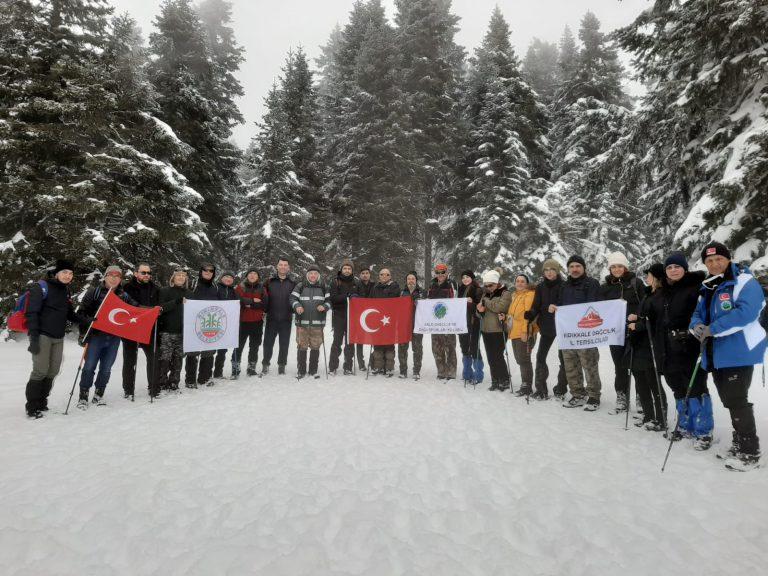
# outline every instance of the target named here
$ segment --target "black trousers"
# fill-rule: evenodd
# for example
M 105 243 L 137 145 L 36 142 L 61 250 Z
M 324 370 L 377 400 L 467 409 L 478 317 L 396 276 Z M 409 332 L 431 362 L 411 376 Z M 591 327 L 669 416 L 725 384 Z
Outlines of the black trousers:
M 693 350 L 679 352 L 669 352 L 665 357 L 663 371 L 666 381 L 673 393 L 675 399 L 681 399 L 686 396 L 686 392 L 697 362 L 698 354 Z M 690 398 L 697 398 L 708 393 L 707 382 L 707 374 L 705 370 L 700 367 L 693 382 L 690 394 Z
M 645 419 L 663 423 L 668 408 L 666 395 L 663 388 L 660 388 L 656 375 L 654 373 L 653 365 L 650 360 L 640 359 L 635 359 L 632 371 L 635 381 L 635 385 L 638 396 L 639 396 Z
M 269 320 L 269 317 L 266 322 L 263 347 L 263 365 L 270 365 L 274 348 L 275 340 L 279 338 L 279 342 L 278 365 L 285 366 L 287 363 L 288 350 L 290 342 L 290 336 L 293 323 L 291 318 L 283 320 Z
M 499 384 L 508 385 L 510 378 L 509 371 L 505 359 L 505 335 L 501 332 L 491 332 L 482 334 L 487 357 L 488 364 L 490 368 L 492 382 Z
M 345 338 L 347 331 L 347 319 L 346 314 L 337 313 L 335 310 L 332 317 L 332 324 L 333 338 L 330 351 L 330 356 L 328 368 L 331 371 L 337 370 L 339 366 L 339 361 L 343 347 L 344 357 L 344 370 L 352 371 L 353 365 L 353 346 L 345 342 Z
M 233 361 L 238 363 L 242 361 L 242 357 L 246 343 L 250 342 L 247 358 L 248 364 L 255 364 L 258 360 L 258 354 L 262 341 L 264 325 L 263 321 L 259 322 L 241 322 L 239 329 L 239 342 L 238 349 L 233 352 Z
M 753 404 L 748 401 L 748 392 L 753 375 L 754 366 L 737 367 L 718 369 L 712 371 L 713 378 L 720 398 L 724 406 L 729 410 L 734 430 L 738 433 L 747 436 L 756 436 L 756 428 L 753 408 Z
M 213 376 L 213 371 L 215 351 L 208 351 L 206 352 L 193 352 L 187 353 L 185 363 L 185 384 L 192 384 L 197 383 L 200 384 L 205 384 L 211 380 Z
M 620 393 L 626 395 L 629 389 L 630 379 L 630 350 L 625 346 L 610 346 L 611 356 L 614 364 L 615 376 L 614 387 L 618 397 Z
M 144 352 L 146 363 L 146 371 L 148 383 L 148 388 L 151 390 L 157 377 L 153 370 L 155 353 L 152 344 L 140 344 L 134 341 L 122 339 L 123 357 L 122 380 L 123 389 L 126 394 L 134 394 L 135 390 L 135 382 L 137 369 L 138 353 L 139 347 Z
M 542 333 L 537 351 L 535 369 L 535 387 L 537 392 L 548 393 L 547 388 L 547 381 L 549 374 L 549 369 L 547 363 L 547 357 L 550 349 L 556 338 L 556 334 L 546 335 Z M 557 383 L 553 389 L 553 394 L 564 395 L 568 392 L 566 375 L 563 358 L 562 351 L 558 350 L 559 370 L 558 369 Z

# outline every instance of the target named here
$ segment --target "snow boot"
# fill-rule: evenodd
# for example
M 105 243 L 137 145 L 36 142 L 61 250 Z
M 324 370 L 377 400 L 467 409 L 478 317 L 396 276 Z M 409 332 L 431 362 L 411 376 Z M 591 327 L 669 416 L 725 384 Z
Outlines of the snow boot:
M 491 386 L 487 389 L 490 391 L 494 391 L 499 390 L 499 387 L 498 382 L 494 381 L 492 381 Z
M 532 399 L 539 401 L 545 401 L 549 399 L 549 396 L 547 392 L 541 391 L 535 391 L 531 396 Z
M 563 402 L 562 406 L 568 408 L 575 408 L 584 406 L 587 402 L 586 398 L 582 396 L 572 396 L 569 400 Z
M 263 376 L 269 373 L 269 364 L 262 363 L 261 375 Z
M 236 380 L 239 378 L 241 370 L 239 362 L 234 362 L 233 360 L 232 365 L 232 370 L 230 379 L 232 380 Z
M 40 410 L 32 410 L 34 411 L 27 412 L 27 418 L 31 420 L 34 420 L 39 419 L 44 417 L 44 413 Z
M 628 400 L 626 392 L 618 392 L 617 394 L 616 405 L 614 409 L 609 411 L 609 414 L 614 415 L 618 414 L 623 413 L 628 409 Z
M 414 372 L 412 375 L 412 378 L 417 381 L 420 379 L 420 374 L 418 372 Z
M 741 451 L 740 446 L 740 434 L 733 430 L 732 435 L 732 443 L 730 447 L 724 452 L 718 453 L 716 455 L 717 459 L 726 460 L 730 458 L 736 458 Z
M 348 375 L 352 375 L 354 374 L 353 370 L 345 368 L 343 370 L 343 375 L 347 376 Z
M 597 411 L 599 408 L 600 402 L 598 399 L 594 398 L 589 398 L 586 403 L 584 407 L 584 411 L 590 411 L 588 412 Z
M 727 470 L 746 472 L 760 467 L 760 453 L 759 440 L 756 434 L 741 434 L 739 437 L 739 452 L 734 456 L 726 459 L 724 464 Z
M 248 362 L 246 372 L 246 376 L 253 376 L 257 375 L 257 362 Z M 266 369 L 262 368 L 262 374 L 266 374 L 268 367 L 267 365 Z M 238 362 L 238 374 L 240 371 L 240 366 Z
M 310 350 L 309 355 L 309 367 L 308 371 L 310 376 L 317 376 L 319 363 L 319 356 L 320 352 L 318 348 L 317 350 Z
M 399 378 L 402 379 L 406 379 L 407 377 L 407 369 L 405 370 L 401 370 L 399 374 Z
M 693 420 L 693 428 L 692 432 L 695 437 L 694 446 L 695 449 L 701 451 L 709 449 L 712 443 L 712 433 L 714 425 L 711 398 L 708 394 L 704 394 L 699 398 L 693 398 L 689 399 L 690 412 Z
M 473 384 L 478 384 L 483 382 L 484 376 L 484 365 L 482 357 L 479 356 L 473 360 Z
M 297 353 L 297 378 L 302 378 L 306 375 L 307 371 L 307 366 L 308 350 L 298 350 Z
M 286 373 L 286 367 L 283 363 L 282 365 L 278 365 L 278 375 L 285 375 Z
M 104 389 L 96 389 L 94 395 L 92 399 L 92 403 L 98 406 L 106 406 L 106 402 L 103 397 L 104 395 Z
M 676 399 L 676 407 L 678 415 L 678 424 L 675 432 L 679 432 L 683 437 L 689 435 L 692 430 L 692 420 L 689 408 L 689 404 L 686 403 L 685 399 Z
M 462 375 L 463 379 L 465 382 L 474 380 L 472 361 L 472 358 L 469 356 L 463 356 L 462 359 L 463 364 Z

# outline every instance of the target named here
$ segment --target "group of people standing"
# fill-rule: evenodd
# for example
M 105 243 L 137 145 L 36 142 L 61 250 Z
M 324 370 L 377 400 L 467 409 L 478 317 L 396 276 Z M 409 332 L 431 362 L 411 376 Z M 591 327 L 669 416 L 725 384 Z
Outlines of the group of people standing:
M 732 262 L 728 248 L 714 241 L 702 250 L 702 260 L 709 273 L 691 271 L 683 253 L 675 252 L 644 270 L 644 282 L 631 270 L 627 258 L 619 252 L 608 255 L 608 274 L 602 283 L 588 275 L 585 260 L 576 254 L 567 260 L 565 278 L 560 262 L 550 258 L 543 263 L 541 280 L 535 285 L 525 273 L 514 276 L 514 292 L 502 282 L 500 270 L 489 270 L 478 276 L 471 270 L 462 271 L 458 283 L 451 279 L 447 265 L 438 263 L 428 287 L 423 289 L 415 272 L 407 273 L 402 290 L 387 268 L 380 269 L 375 283 L 369 268 L 360 269 L 356 278 L 352 261 L 345 260 L 332 280 L 323 282 L 319 268 L 311 265 L 301 281 L 292 276 L 289 261 L 280 258 L 274 275 L 263 283 L 258 269 L 248 269 L 240 282 L 230 270 L 218 274 L 213 264 L 203 264 L 192 288 L 186 269 L 175 268 L 166 287 L 153 281 L 151 265 L 140 263 L 129 280 L 123 282 L 123 270 L 109 265 L 101 282 L 87 290 L 76 310 L 69 291 L 74 266 L 60 260 L 48 279 L 32 285 L 27 313 L 33 368 L 27 387 L 27 415 L 39 419 L 47 408 L 47 398 L 61 363 L 63 338 L 68 320 L 81 326 L 81 344 L 88 344 L 84 357 L 78 407 L 87 409 L 91 386 L 95 391 L 90 403 L 104 405 L 104 392 L 122 340 L 89 327 L 109 291 L 133 306 L 161 307 L 156 340 L 148 345 L 123 340 L 123 390 L 126 398 L 134 399 L 139 348 L 145 355 L 149 394 L 154 399 L 164 391 L 179 391 L 183 363 L 185 387 L 210 386 L 223 377 L 228 350 L 183 353 L 183 304 L 188 300 L 240 300 L 239 347 L 231 352 L 231 379 L 240 377 L 244 349 L 247 376 L 268 374 L 277 342 L 277 375 L 285 375 L 292 326 L 296 324 L 297 378 L 317 376 L 327 314 L 331 310 L 333 337 L 327 371 L 336 376 L 340 366 L 345 376 L 358 370 L 393 377 L 397 354 L 400 378 L 408 378 L 408 349 L 412 356 L 411 377 L 420 379 L 423 356 L 423 335 L 414 333 L 407 344 L 372 346 L 367 359 L 363 346 L 348 342 L 347 313 L 349 298 L 412 298 L 414 314 L 419 299 L 461 298 L 467 301 L 467 332 L 459 335 L 463 381 L 476 385 L 484 380 L 485 367 L 479 344 L 482 336 L 491 380 L 490 391 L 505 391 L 511 388 L 508 340 L 522 381 L 515 395 L 541 401 L 549 398 L 547 357 L 556 339 L 555 317 L 558 307 L 619 298 L 627 302 L 627 337 L 624 345 L 609 348 L 615 369 L 616 414 L 628 411 L 631 379 L 635 382 L 642 415 L 636 424 L 652 431 L 667 430 L 667 401 L 661 375 L 674 396 L 678 420 L 670 439 L 693 438 L 696 450 L 707 450 L 712 443 L 713 417 L 706 376 L 711 373 L 721 400 L 732 416 L 733 442 L 725 457 L 732 470 L 757 466 L 760 454 L 753 410 L 747 394 L 755 365 L 763 361 L 767 336 L 758 319 L 765 304 L 762 289 L 749 271 Z M 599 409 L 601 396 L 598 348 L 558 351 L 558 374 L 552 392 L 565 408 Z M 456 335 L 432 335 L 432 348 L 439 380 L 450 381 L 457 377 Z M 257 362 L 263 338 L 261 370 Z

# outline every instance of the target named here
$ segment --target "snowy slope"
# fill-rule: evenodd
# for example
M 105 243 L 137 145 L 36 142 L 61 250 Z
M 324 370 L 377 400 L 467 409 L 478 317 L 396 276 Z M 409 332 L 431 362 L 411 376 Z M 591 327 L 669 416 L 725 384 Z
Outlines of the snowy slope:
M 721 441 L 710 453 L 696 453 L 686 441 L 674 447 L 667 472 L 659 473 L 667 444 L 658 433 L 623 428 L 623 417 L 607 414 L 613 402 L 610 356 L 602 353 L 605 394 L 602 410 L 594 414 L 564 409 L 554 402 L 528 404 L 509 395 L 436 382 L 428 344 L 425 356 L 425 378 L 420 381 L 356 377 L 298 382 L 290 377 L 249 378 L 148 403 L 141 375 L 137 389 L 142 392 L 134 404 L 122 399 L 119 359 L 106 395 L 109 405 L 29 422 L 23 415 L 23 386 L 30 364 L 24 341 L 0 344 L 0 562 L 2 575 L 348 575 L 532 575 L 763 574 L 768 554 L 768 470 L 746 474 L 730 473 L 720 467 L 713 453 L 727 445 L 728 417 L 716 400 L 716 431 Z M 64 410 L 80 350 L 74 342 L 67 342 L 65 368 L 53 391 L 51 410 Z M 762 438 L 768 442 L 768 394 L 756 376 L 753 392 Z

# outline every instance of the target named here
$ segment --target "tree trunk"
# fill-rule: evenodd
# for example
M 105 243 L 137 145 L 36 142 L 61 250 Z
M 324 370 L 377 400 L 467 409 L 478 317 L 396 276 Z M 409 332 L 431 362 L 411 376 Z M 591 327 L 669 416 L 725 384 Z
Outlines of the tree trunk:
M 432 262 L 432 235 L 430 225 L 426 223 L 424 231 L 424 282 L 426 283 L 429 278 L 431 278 Z

